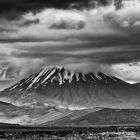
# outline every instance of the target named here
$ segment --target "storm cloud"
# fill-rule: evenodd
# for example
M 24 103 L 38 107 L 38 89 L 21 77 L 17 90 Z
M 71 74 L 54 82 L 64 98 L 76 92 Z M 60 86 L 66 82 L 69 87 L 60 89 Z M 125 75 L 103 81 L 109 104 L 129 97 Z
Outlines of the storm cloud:
M 7 10 L 27 11 L 29 10 L 43 8 L 55 8 L 64 9 L 69 8 L 70 4 L 74 4 L 73 5 L 79 4 L 80 6 L 84 5 L 82 6 L 89 6 L 88 4 L 92 2 L 92 4 L 96 3 L 97 2 L 101 4 L 102 5 L 107 5 L 109 3 L 108 0 L 97 0 L 99 1 L 95 0 L 91 1 L 92 0 L 66 0 L 68 1 L 62 0 L 1 0 L 0 3 L 0 10 L 1 12 L 5 12 Z
M 60 19 L 62 20 L 58 21 L 57 22 L 52 24 L 49 28 L 52 29 L 74 29 L 79 30 L 84 28 L 85 26 L 85 22 L 83 21 L 76 21 L 76 22 L 71 20 L 67 21 L 68 20 Z
M 134 69 L 137 68 L 137 73 L 140 72 L 138 63 L 140 62 L 140 46 L 139 48 L 140 40 L 139 38 L 140 34 L 140 4 L 129 6 L 129 3 L 120 8 L 117 9 L 113 1 L 104 1 L 102 0 L 98 1 L 92 0 L 88 1 L 82 0 L 77 1 L 73 0 L 64 1 L 62 0 L 52 0 L 48 1 L 44 0 L 9 0 L 0 1 L 0 21 L 0 66 L 1 82 L 8 83 L 13 83 L 33 73 L 38 71 L 46 66 L 62 65 L 71 69 L 85 71 L 83 72 L 92 71 L 100 71 L 112 74 L 119 77 L 124 80 L 136 82 L 140 81 L 140 75 L 136 78 Z M 5 75 L 2 74 L 6 71 Z M 7 13 L 8 10 L 11 13 Z M 123 66 L 123 69 L 119 68 Z

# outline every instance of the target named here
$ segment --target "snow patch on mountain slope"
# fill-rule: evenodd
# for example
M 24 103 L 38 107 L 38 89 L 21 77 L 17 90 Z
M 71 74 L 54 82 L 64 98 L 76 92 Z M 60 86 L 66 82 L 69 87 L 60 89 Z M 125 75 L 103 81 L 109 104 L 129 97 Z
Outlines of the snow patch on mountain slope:
M 48 83 L 49 82 L 53 83 L 53 81 L 58 81 L 60 85 L 64 84 L 67 80 L 70 84 L 73 80 L 75 76 L 77 83 L 80 79 L 84 81 L 86 81 L 87 80 L 84 73 L 75 72 L 71 72 L 67 70 L 62 67 L 63 68 L 58 67 L 60 68 L 55 67 L 57 68 L 47 69 L 43 69 L 37 76 L 33 75 L 30 77 L 28 77 L 26 81 L 27 83 L 30 82 L 30 86 L 29 84 L 28 89 L 32 88 L 35 84 L 36 86 L 36 88 L 41 85 L 44 85 Z M 93 76 L 89 74 L 95 82 L 97 80 L 102 80 L 102 77 L 97 73 L 93 73 L 94 77 Z M 105 79 L 106 78 L 110 77 L 111 78 L 115 81 L 117 80 L 115 79 L 109 75 L 105 74 L 104 75 Z M 13 88 L 17 87 L 15 86 L 16 87 L 11 87 Z
M 52 84 L 55 82 L 58 82 L 60 86 L 66 83 L 67 81 L 70 84 L 75 81 L 76 82 L 82 81 L 84 82 L 89 81 L 89 79 L 93 82 L 104 81 L 107 85 L 109 79 L 112 79 L 112 81 L 117 82 L 118 80 L 118 79 L 108 74 L 100 73 L 102 72 L 94 73 L 86 73 L 76 72 L 72 72 L 62 67 L 54 67 L 49 69 L 45 68 L 38 73 L 37 74 L 33 74 L 30 76 L 22 80 L 18 83 L 9 88 L 10 91 L 14 91 L 12 90 L 17 89 L 21 91 L 26 89 L 27 90 L 34 89 L 38 89 L 40 86 L 45 88 L 49 83 Z M 120 79 L 119 81 L 121 81 Z

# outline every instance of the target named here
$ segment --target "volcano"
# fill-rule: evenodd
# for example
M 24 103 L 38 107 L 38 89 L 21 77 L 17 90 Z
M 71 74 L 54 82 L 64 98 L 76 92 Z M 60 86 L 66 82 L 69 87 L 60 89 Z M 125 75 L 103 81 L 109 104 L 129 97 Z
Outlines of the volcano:
M 140 99 L 139 88 L 133 85 L 127 83 L 111 75 L 99 72 L 97 73 L 90 73 L 72 72 L 62 67 L 54 67 L 49 69 L 45 68 L 38 73 L 32 75 L 22 80 L 18 83 L 9 88 L 6 89 L 0 93 L 0 101 L 6 101 L 17 106 L 50 106 L 67 109 L 74 110 L 78 110 L 97 107 L 118 108 L 140 108 Z
M 139 109 L 140 105 L 140 100 L 139 87 L 130 84 L 118 78 L 111 75 L 100 72 L 96 73 L 90 72 L 89 73 L 75 72 L 68 70 L 63 67 L 54 67 L 50 68 L 45 68 L 38 73 L 33 74 L 23 79 L 13 86 L 6 89 L 0 93 L 1 108 L 0 111 L 0 123 L 7 123 L 24 125 L 43 126 L 57 125 L 60 126 L 60 124 L 65 125 L 77 126 L 78 125 L 98 125 L 107 124 L 136 123 L 140 123 L 139 117 L 140 113 Z M 107 123 L 106 120 L 111 120 Z

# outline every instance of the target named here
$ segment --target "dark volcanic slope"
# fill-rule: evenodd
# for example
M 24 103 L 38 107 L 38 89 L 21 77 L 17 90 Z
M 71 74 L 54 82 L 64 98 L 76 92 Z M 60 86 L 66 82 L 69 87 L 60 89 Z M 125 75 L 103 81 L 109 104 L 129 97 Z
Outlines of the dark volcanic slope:
M 140 88 L 140 83 L 137 83 L 133 84 L 133 86 L 138 87 Z
M 76 118 L 72 117 L 74 118 L 68 116 L 54 121 L 52 122 L 50 122 L 46 125 L 54 125 L 59 126 L 59 125 L 63 126 L 68 125 L 86 125 L 86 126 L 91 125 L 113 125 L 129 124 L 133 125 L 138 124 L 140 124 L 140 110 L 132 109 L 110 109 L 106 108 L 95 112 L 89 113 L 86 114 L 86 115 Z
M 35 106 L 39 105 L 44 106 L 56 106 L 60 108 L 79 109 L 97 107 L 111 107 L 132 108 L 139 107 L 140 103 L 140 98 L 139 89 L 134 86 L 123 81 L 113 76 L 99 72 L 100 73 L 89 73 L 85 74 L 76 72 L 76 73 L 71 72 L 63 68 L 55 67 L 50 69 L 44 69 L 38 73 L 32 75 L 22 80 L 18 83 L 11 87 L 5 90 L 0 93 L 0 100 L 7 100 L 7 101 L 20 106 L 25 105 L 30 105 Z

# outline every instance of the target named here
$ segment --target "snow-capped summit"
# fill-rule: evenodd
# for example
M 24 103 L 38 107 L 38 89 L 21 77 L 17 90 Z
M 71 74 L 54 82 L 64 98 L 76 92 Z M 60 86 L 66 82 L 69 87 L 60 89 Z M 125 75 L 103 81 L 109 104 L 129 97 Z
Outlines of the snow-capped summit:
M 73 108 L 74 109 L 82 108 L 103 107 L 124 107 L 122 108 L 129 107 L 139 107 L 139 91 L 136 87 L 125 82 L 111 75 L 99 72 L 97 73 L 89 72 L 91 73 L 73 72 L 62 67 L 52 67 L 50 68 L 45 68 L 38 73 L 32 75 L 22 80 L 18 83 L 7 89 L 6 89 L 0 93 L 0 100 L 2 101 L 3 98 L 11 103 L 22 106 L 23 105 L 29 105 L 54 106 L 61 107 L 69 109 Z
M 71 71 L 66 69 L 63 67 L 53 67 L 51 68 L 45 68 L 38 73 L 36 74 L 34 74 L 22 80 L 17 84 L 10 88 L 10 90 L 14 90 L 12 89 L 19 87 L 23 88 L 27 90 L 32 89 L 36 89 L 40 87 L 42 87 L 42 88 L 46 86 L 50 83 L 50 84 L 57 83 L 60 85 L 62 85 L 68 83 L 83 81 L 84 82 L 89 81 L 94 82 L 101 81 L 101 80 L 107 83 L 110 80 L 116 82 L 118 80 L 122 82 L 124 82 L 108 74 L 104 74 L 100 72 L 98 73 L 85 73 L 87 74 L 80 72 L 71 72 Z

